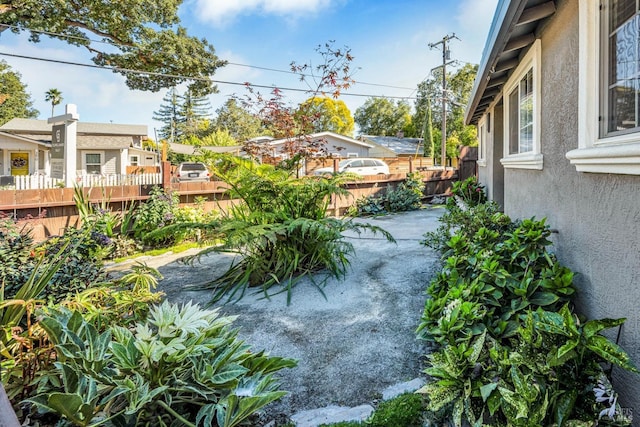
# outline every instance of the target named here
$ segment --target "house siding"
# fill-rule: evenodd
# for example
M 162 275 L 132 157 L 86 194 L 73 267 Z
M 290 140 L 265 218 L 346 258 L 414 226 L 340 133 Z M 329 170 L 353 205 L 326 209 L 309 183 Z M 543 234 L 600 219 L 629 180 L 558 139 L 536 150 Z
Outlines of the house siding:
M 115 151 L 105 151 L 104 157 L 103 174 L 116 174 L 120 173 L 119 156 L 119 152 Z
M 542 171 L 505 169 L 504 211 L 513 218 L 546 217 L 551 228 L 558 231 L 553 237 L 555 251 L 560 261 L 576 272 L 575 280 L 578 290 L 576 303 L 578 310 L 590 318 L 613 318 L 624 317 L 628 320 L 622 328 L 619 344 L 628 352 L 636 365 L 640 364 L 640 176 L 579 173 L 564 156 L 568 151 L 578 148 L 578 0 L 562 0 L 557 2 L 557 11 L 541 32 L 542 51 L 541 112 L 541 145 L 544 162 Z M 614 368 L 613 383 L 619 394 L 622 408 L 631 408 L 635 417 L 633 426 L 640 426 L 640 377 Z M 615 340 L 617 331 L 608 331 L 609 337 Z

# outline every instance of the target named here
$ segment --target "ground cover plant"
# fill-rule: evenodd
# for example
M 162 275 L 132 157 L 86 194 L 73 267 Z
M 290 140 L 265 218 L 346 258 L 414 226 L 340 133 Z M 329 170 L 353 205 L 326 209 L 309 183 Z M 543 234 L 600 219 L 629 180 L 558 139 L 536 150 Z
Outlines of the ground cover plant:
M 231 427 L 245 423 L 261 408 L 284 394 L 274 376 L 277 371 L 295 366 L 295 360 L 271 356 L 261 351 L 252 351 L 249 346 L 237 338 L 237 330 L 232 327 L 233 318 L 220 316 L 216 310 L 204 310 L 192 305 L 179 306 L 160 302 L 163 294 L 152 291 L 160 277 L 157 271 L 140 264 L 133 267 L 131 272 L 116 280 L 107 278 L 88 287 L 67 292 L 71 279 L 65 268 L 77 253 L 85 255 L 84 262 L 89 266 L 97 261 L 87 255 L 86 241 L 97 233 L 84 227 L 41 245 L 32 242 L 28 230 L 7 219 L 3 225 L 2 250 L 20 247 L 20 255 L 31 261 L 23 283 L 15 283 L 10 269 L 23 264 L 18 261 L 4 268 L 0 290 L 0 378 L 17 414 L 28 425 L 49 426 L 76 425 L 135 426 L 206 425 Z
M 440 227 L 436 232 L 426 234 L 427 244 L 441 251 L 444 269 L 432 280 L 427 291 L 429 295 L 418 331 L 420 338 L 434 343 L 438 347 L 428 358 L 427 374 L 432 378 L 420 391 L 429 399 L 428 410 L 449 412 L 454 425 L 532 426 L 549 425 L 563 426 L 630 425 L 621 409 L 603 368 L 609 365 L 638 372 L 624 350 L 601 334 L 602 330 L 620 326 L 625 319 L 586 320 L 574 312 L 570 297 L 574 294 L 573 272 L 561 265 L 549 250 L 551 233 L 545 221 L 532 219 L 512 221 L 479 193 L 481 188 L 474 180 L 455 185 Z
M 212 252 L 229 252 L 237 255 L 237 261 L 223 274 L 204 287 L 213 290 L 212 302 L 223 299 L 232 300 L 241 298 L 249 288 L 254 288 L 267 296 L 286 291 L 290 301 L 293 286 L 303 277 L 318 273 L 326 273 L 324 277 L 343 277 L 349 264 L 349 256 L 353 251 L 353 245 L 345 239 L 342 233 L 348 230 L 359 233 L 366 230 L 381 234 L 392 242 L 394 238 L 381 228 L 346 219 L 327 217 L 327 210 L 332 197 L 349 194 L 342 186 L 346 178 L 341 176 L 295 178 L 289 171 L 264 164 L 260 165 L 250 160 L 228 157 L 218 163 L 214 172 L 228 187 L 229 197 L 240 201 L 232 205 L 220 219 L 207 223 L 188 223 L 174 225 L 152 233 L 149 238 L 159 238 L 187 229 L 200 228 L 222 240 L 223 244 L 205 249 L 199 256 Z M 320 291 L 324 280 L 320 278 L 314 282 Z
M 425 185 L 419 172 L 408 173 L 405 180 L 395 188 L 388 187 L 382 195 L 370 195 L 359 198 L 349 209 L 347 213 L 350 216 L 359 216 L 376 215 L 397 212 L 402 212 L 419 209 L 422 204 L 423 193 Z

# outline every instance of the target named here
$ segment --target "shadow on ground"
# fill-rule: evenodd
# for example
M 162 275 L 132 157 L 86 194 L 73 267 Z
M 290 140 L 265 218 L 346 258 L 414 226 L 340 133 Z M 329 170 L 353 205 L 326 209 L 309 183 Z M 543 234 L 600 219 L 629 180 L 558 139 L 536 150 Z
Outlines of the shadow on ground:
M 385 228 L 397 239 L 397 244 L 387 242 L 383 237 L 369 234 L 349 235 L 356 250 L 345 280 L 329 280 L 324 288 L 326 298 L 306 279 L 301 281 L 294 290 L 291 305 L 287 306 L 285 293 L 266 300 L 254 295 L 246 296 L 239 302 L 222 306 L 223 314 L 240 316 L 234 325 L 241 327 L 240 336 L 256 350 L 265 349 L 273 355 L 297 358 L 300 362 L 297 368 L 278 373 L 283 389 L 290 392 L 285 398 L 268 406 L 267 415 L 281 419 L 301 411 L 333 405 L 355 406 L 376 401 L 386 387 L 420 377 L 425 350 L 424 343 L 415 339 L 415 332 L 424 306 L 426 286 L 437 269 L 437 255 L 419 242 L 425 232 L 435 230 L 442 209 L 427 209 L 418 211 L 362 220 Z M 223 273 L 231 260 L 230 256 L 221 254 L 204 257 L 193 265 L 170 261 L 178 257 L 166 257 L 164 266 L 161 261 L 148 262 L 165 276 L 158 287 L 173 302 L 193 301 L 205 305 L 210 298 L 210 291 L 187 291 L 186 286 L 205 282 Z

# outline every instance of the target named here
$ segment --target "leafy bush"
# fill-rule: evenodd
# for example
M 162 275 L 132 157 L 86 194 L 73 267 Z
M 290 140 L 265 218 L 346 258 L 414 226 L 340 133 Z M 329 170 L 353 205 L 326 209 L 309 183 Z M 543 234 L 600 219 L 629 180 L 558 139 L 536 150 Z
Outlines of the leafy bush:
M 166 302 L 151 309 L 149 320 L 135 324 L 134 331 L 118 326 L 112 326 L 101 333 L 78 312 L 62 308 L 53 308 L 44 311 L 40 322 L 57 351 L 58 360 L 49 374 L 48 390 L 28 400 L 42 410 L 56 413 L 74 425 L 83 426 L 109 421 L 115 425 L 178 425 L 195 426 L 200 424 L 227 427 L 240 425 L 259 409 L 284 395 L 272 374 L 280 369 L 295 367 L 296 361 L 269 356 L 262 352 L 251 352 L 248 345 L 237 339 L 237 330 L 229 328 L 234 318 L 218 316 L 218 310 L 203 310 L 189 304 L 180 307 Z
M 7 298 L 11 298 L 15 294 L 22 284 L 26 282 L 33 269 L 35 253 L 33 250 L 33 239 L 31 235 L 31 229 L 25 224 L 19 226 L 12 218 L 0 213 L 0 260 L 0 284 L 4 289 L 4 293 Z
M 529 219 L 514 223 L 503 214 L 496 212 L 492 204 L 448 203 L 444 227 L 429 236 L 431 245 L 441 251 L 444 263 L 442 271 L 432 281 L 428 289 L 429 295 L 418 331 L 418 337 L 437 343 L 441 347 L 430 355 L 426 372 L 433 379 L 419 391 L 425 393 L 429 399 L 428 410 L 450 412 L 455 425 L 483 423 L 493 425 L 531 426 L 536 425 L 591 425 L 597 420 L 600 425 L 629 425 L 616 406 L 614 392 L 602 385 L 605 377 L 600 363 L 608 363 L 637 372 L 624 351 L 599 333 L 605 329 L 621 325 L 625 319 L 581 320 L 572 312 L 569 300 L 574 293 L 573 272 L 559 264 L 554 255 L 547 251 L 550 232 L 544 220 Z M 612 398 L 597 398 L 596 390 Z M 456 218 L 463 220 L 461 226 L 454 223 Z
M 241 298 L 249 287 L 257 287 L 267 296 L 271 293 L 286 292 L 291 298 L 291 289 L 301 277 L 321 271 L 326 272 L 326 277 L 343 277 L 349 262 L 348 256 L 353 250 L 352 244 L 344 239 L 342 233 L 347 230 L 359 231 L 368 230 L 382 234 L 392 242 L 393 237 L 380 228 L 347 220 L 325 217 L 331 196 L 348 194 L 341 186 L 346 178 L 339 176 L 328 178 L 312 177 L 292 178 L 287 171 L 237 158 L 228 158 L 226 162 L 219 162 L 214 172 L 228 185 L 230 197 L 243 201 L 230 207 L 225 216 L 214 222 L 177 224 L 151 234 L 152 238 L 165 236 L 186 230 L 199 228 L 216 235 L 223 240 L 223 244 L 202 251 L 199 256 L 212 252 L 229 252 L 238 254 L 240 260 L 225 273 L 205 287 L 214 290 L 213 300 Z
M 392 212 L 401 212 L 419 209 L 421 205 L 421 201 L 423 196 L 424 186 L 420 173 L 410 173 L 405 180 L 394 189 L 389 186 L 383 196 L 372 195 L 359 198 L 349 209 L 347 213 L 350 216 L 374 215 Z
M 159 240 L 148 237 L 147 234 L 160 228 L 173 223 L 175 219 L 175 211 L 179 203 L 179 197 L 177 193 L 173 192 L 166 192 L 160 187 L 156 186 L 151 189 L 148 200 L 137 208 L 134 215 L 133 232 L 136 239 L 149 241 L 150 238 L 154 243 L 162 243 L 169 244 L 174 242 L 173 236 L 163 236 L 163 240 Z

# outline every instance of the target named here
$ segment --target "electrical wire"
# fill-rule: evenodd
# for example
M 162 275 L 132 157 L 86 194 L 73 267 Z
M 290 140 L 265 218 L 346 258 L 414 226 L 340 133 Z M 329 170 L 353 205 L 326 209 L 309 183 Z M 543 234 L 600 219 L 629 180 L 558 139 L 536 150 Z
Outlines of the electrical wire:
M 152 76 L 158 76 L 183 80 L 187 80 L 208 81 L 212 83 L 218 84 L 239 86 L 259 88 L 276 89 L 284 91 L 301 92 L 309 93 L 308 89 L 295 88 L 255 84 L 248 82 L 237 82 L 218 80 L 205 77 L 197 77 L 145 71 L 115 67 L 102 66 L 93 64 L 87 64 L 61 60 L 8 53 L 6 52 L 0 52 L 0 56 L 5 56 L 23 59 L 34 60 L 59 64 L 112 71 L 122 73 L 140 74 Z M 399 96 L 362 94 L 341 92 L 340 96 L 365 97 L 410 100 L 415 100 L 415 97 Z
M 34 33 L 46 35 L 51 37 L 64 38 L 86 42 L 106 44 L 110 46 L 121 46 L 120 44 L 109 42 L 102 40 L 94 39 L 87 37 L 86 38 L 78 36 L 68 35 L 48 31 L 27 29 L 12 25 L 0 24 L 0 28 L 4 28 L 22 31 L 29 31 Z M 261 70 L 289 74 L 306 77 L 315 77 L 311 74 L 299 73 L 289 70 L 285 70 L 261 66 L 238 63 L 226 61 L 227 64 L 235 66 Z M 404 90 L 410 90 L 413 92 L 408 96 L 410 97 L 416 89 L 406 87 L 375 83 L 356 81 L 357 84 L 378 87 L 383 87 Z

